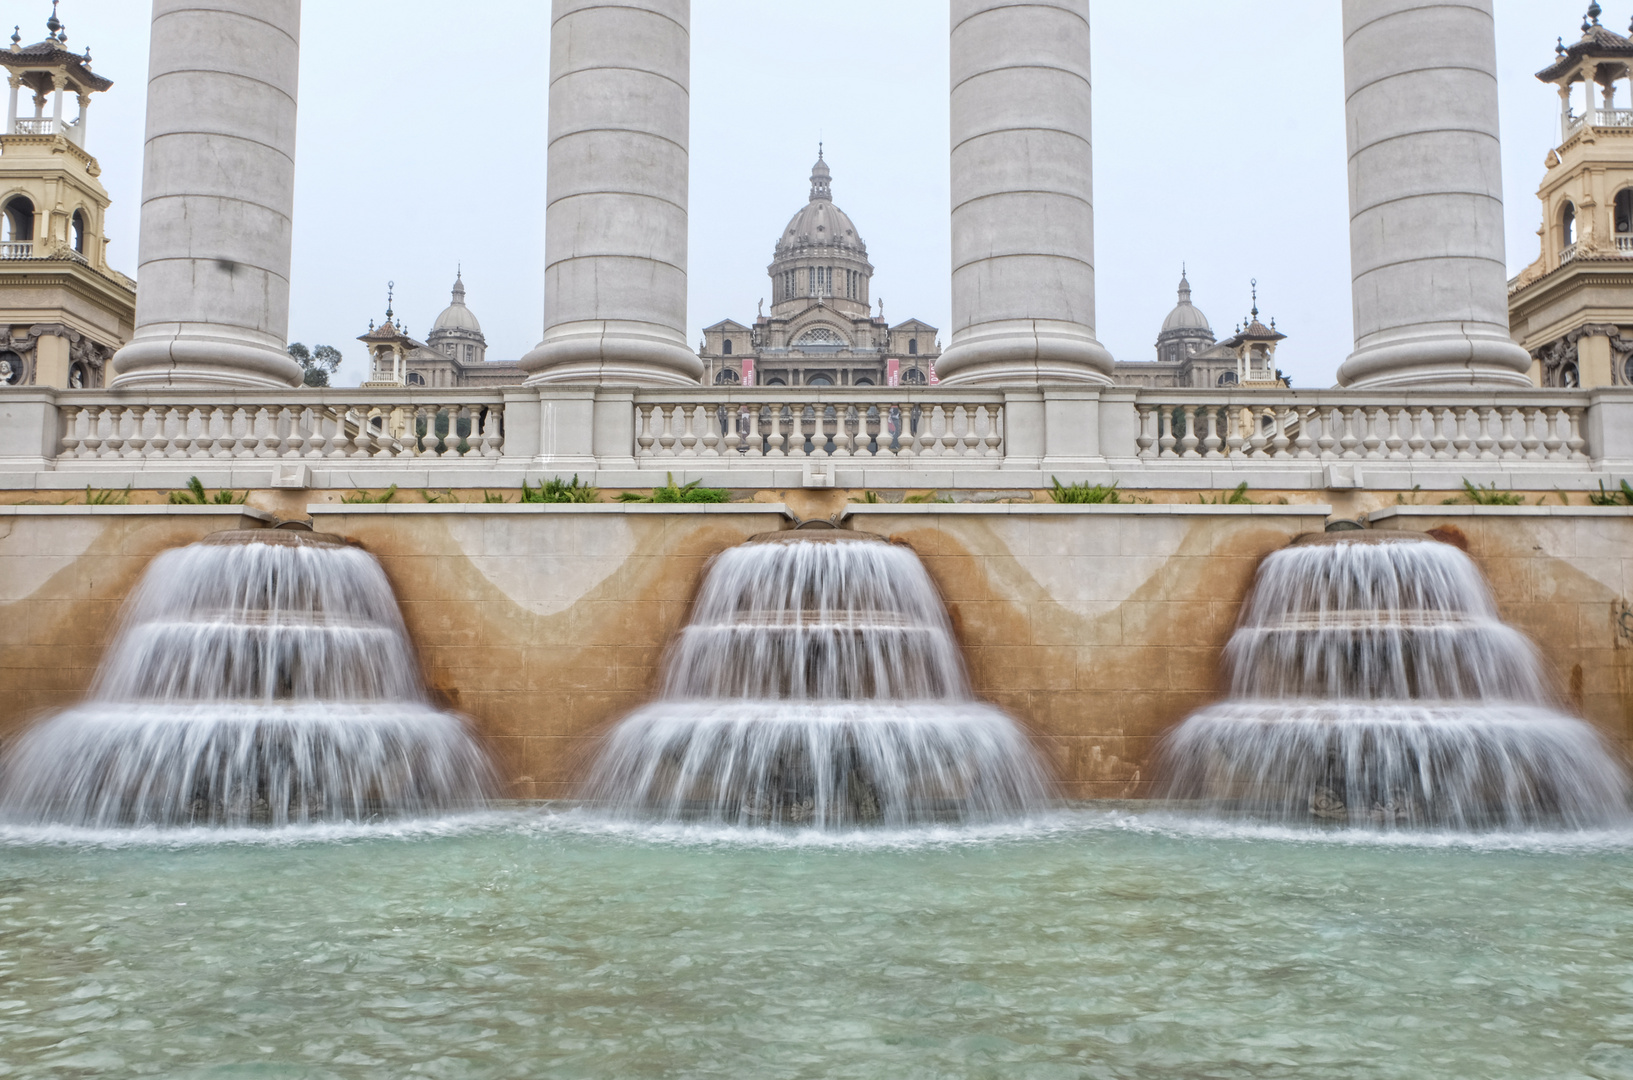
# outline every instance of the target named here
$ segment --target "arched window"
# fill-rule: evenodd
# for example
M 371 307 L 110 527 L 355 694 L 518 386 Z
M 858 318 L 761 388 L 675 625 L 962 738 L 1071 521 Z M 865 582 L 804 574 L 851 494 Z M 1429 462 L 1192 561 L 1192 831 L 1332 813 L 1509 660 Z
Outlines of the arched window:
M 924 372 L 916 368 L 911 368 L 901 373 L 901 382 L 906 385 L 917 386 L 927 385 L 927 378 Z
M 1567 201 L 1563 207 L 1561 226 L 1565 246 L 1569 247 L 1577 243 L 1577 220 L 1576 209 L 1573 203 Z
M 722 354 L 728 356 L 733 355 L 733 342 L 728 338 L 723 341 Z
M 914 356 L 918 355 L 918 342 L 916 338 L 909 340 L 908 352 L 910 356 Z
M 1218 377 L 1218 386 L 1223 387 L 1230 387 L 1238 385 L 1239 381 L 1237 373 L 1233 371 L 1226 371 Z
M 716 385 L 739 385 L 741 382 L 741 377 L 736 370 L 729 368 L 725 368 L 717 373 L 714 380 Z
M 842 347 L 847 343 L 833 330 L 827 327 L 818 326 L 812 328 L 801 334 L 793 344 L 797 347 L 807 346 L 828 347 Z
M 806 380 L 806 385 L 812 386 L 829 387 L 834 385 L 833 379 L 827 375 L 821 374 L 817 374 L 810 377 Z
M 863 386 L 875 386 L 873 379 L 865 377 L 859 377 L 853 380 L 853 384 L 858 387 Z M 1630 361 L 1630 365 L 1633 365 L 1633 361 Z
M 35 209 L 30 199 L 19 195 L 7 202 L 0 220 L 0 243 L 13 244 L 27 244 L 32 242 L 34 231 Z M 14 257 L 28 252 L 7 252 Z
M 1624 189 L 1616 193 L 1614 204 L 1615 230 L 1619 236 L 1633 234 L 1633 189 Z
M 466 363 L 474 363 L 476 350 L 474 344 L 467 344 L 464 348 L 464 358 Z
M 407 384 L 413 386 L 425 386 L 425 380 L 422 374 L 415 372 L 410 372 L 407 376 Z
M 774 376 L 766 381 L 765 385 L 770 386 L 787 386 L 787 380 L 779 376 Z
M 74 251 L 83 256 L 86 252 L 86 220 L 83 211 L 76 210 L 72 216 L 71 223 L 71 242 Z

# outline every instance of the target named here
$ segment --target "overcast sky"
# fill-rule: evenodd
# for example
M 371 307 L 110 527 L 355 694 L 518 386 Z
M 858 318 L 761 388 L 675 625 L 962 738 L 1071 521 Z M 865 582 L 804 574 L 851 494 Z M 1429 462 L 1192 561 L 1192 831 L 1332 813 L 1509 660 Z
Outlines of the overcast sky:
M 1099 337 L 1119 359 L 1152 360 L 1155 336 L 1173 301 L 1181 264 L 1188 263 L 1196 300 L 1222 338 L 1247 311 L 1255 277 L 1262 307 L 1290 337 L 1281 354 L 1296 386 L 1328 385 L 1352 345 L 1339 0 L 1173 0 L 1161 5 L 1102 0 L 1095 9 L 1095 124 Z M 545 0 L 307 0 L 304 14 L 291 339 L 340 346 L 349 358 L 338 382 L 355 385 L 364 371 L 358 336 L 383 313 L 388 279 L 410 332 L 422 338 L 443 307 L 459 264 L 495 359 L 519 358 L 542 334 L 543 217 L 549 5 Z M 946 0 L 828 0 L 819 7 L 778 0 L 694 0 L 690 338 L 719 318 L 751 319 L 769 284 L 765 270 L 783 223 L 805 203 L 818 140 L 826 141 L 836 202 L 856 220 L 877 270 L 874 289 L 892 323 L 917 316 L 949 332 L 948 13 Z M 1497 0 L 1510 274 L 1537 258 L 1537 186 L 1558 130 L 1558 97 L 1532 75 L 1551 62 L 1555 37 L 1576 38 L 1586 0 Z M 135 274 L 149 7 L 145 0 L 61 0 L 72 47 L 92 49 L 96 70 L 117 83 L 92 109 L 89 139 L 115 203 L 109 219 L 114 265 Z M 5 0 L 6 21 L 23 23 L 26 42 L 43 39 L 48 0 Z M 1607 12 L 1604 23 L 1622 33 L 1633 4 Z

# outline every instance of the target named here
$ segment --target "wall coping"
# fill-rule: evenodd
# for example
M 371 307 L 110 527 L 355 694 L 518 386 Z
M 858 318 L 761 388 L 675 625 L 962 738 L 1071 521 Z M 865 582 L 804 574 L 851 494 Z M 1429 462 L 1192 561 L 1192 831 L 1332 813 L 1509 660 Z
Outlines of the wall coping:
M 1212 516 L 1331 517 L 1334 508 L 1327 504 L 1255 504 L 1233 505 L 1188 504 L 1012 504 L 852 504 L 842 516 L 899 515 L 955 515 L 1066 516 L 1089 515 L 1120 516 Z
M 582 504 L 492 503 L 370 504 L 322 503 L 307 505 L 307 512 L 314 516 L 366 515 L 488 514 L 505 515 L 528 514 L 603 515 L 757 515 L 789 516 L 787 505 L 779 503 L 687 504 Z
M 181 517 L 204 516 L 222 516 L 243 517 L 265 522 L 277 521 L 275 514 L 243 504 L 198 505 L 145 504 L 123 505 L 75 505 L 0 505 L 0 516 L 172 516 Z
M 1365 519 L 1370 523 L 1396 518 L 1459 517 L 1564 517 L 1619 518 L 1633 517 L 1633 507 L 1560 506 L 1489 506 L 1479 505 L 1413 506 L 1382 507 L 1369 513 Z

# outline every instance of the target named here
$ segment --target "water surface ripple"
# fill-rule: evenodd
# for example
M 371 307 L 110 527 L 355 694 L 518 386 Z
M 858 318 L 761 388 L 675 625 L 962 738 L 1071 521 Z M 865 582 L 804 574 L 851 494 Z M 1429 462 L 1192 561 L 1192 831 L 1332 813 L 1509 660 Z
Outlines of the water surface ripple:
M 1133 812 L 1067 811 L 1021 827 L 855 834 L 618 827 L 565 812 L 515 811 L 450 823 L 315 829 L 80 834 L 46 830 L 0 832 L 0 1077 L 687 1078 L 1275 1078 L 1366 1080 L 1615 1078 L 1633 1059 L 1633 836 L 1620 833 L 1463 836 L 1254 829 Z

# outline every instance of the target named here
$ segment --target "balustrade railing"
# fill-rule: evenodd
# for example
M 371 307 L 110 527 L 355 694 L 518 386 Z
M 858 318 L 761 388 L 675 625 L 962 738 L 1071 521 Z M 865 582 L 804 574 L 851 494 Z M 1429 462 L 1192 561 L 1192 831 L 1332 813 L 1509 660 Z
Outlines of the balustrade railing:
M 1277 461 L 1384 461 L 1429 463 L 1438 461 L 1539 462 L 1586 462 L 1583 422 L 1587 404 L 1576 397 L 1551 405 L 1532 402 L 1424 403 L 1420 401 L 1339 403 L 1278 400 L 1252 401 L 1244 395 L 1223 403 L 1188 400 L 1165 404 L 1143 401 L 1138 405 L 1138 458 L 1156 463 L 1188 460 Z
M 1578 243 L 1573 243 L 1561 250 L 1559 257 L 1559 262 L 1562 267 L 1577 259 L 1581 252 L 1581 245 Z
M 311 460 L 498 459 L 504 446 L 503 405 L 491 402 L 439 403 L 414 400 L 336 400 L 331 396 L 308 403 L 299 402 L 300 391 L 289 391 L 281 403 L 248 401 L 230 404 L 124 404 L 110 402 L 62 405 L 60 462 L 82 461 Z
M 2 242 L 0 246 L 0 259 L 24 259 L 31 258 L 33 253 L 33 244 L 29 242 Z
M 1602 108 L 1596 111 L 1595 122 L 1595 127 L 1602 128 L 1626 128 L 1633 127 L 1633 109 L 1613 108 L 1608 109 Z
M 636 458 L 642 465 L 678 459 L 868 458 L 878 460 L 942 459 L 1000 464 L 1006 453 L 1003 395 L 948 392 L 837 391 L 826 388 L 803 388 L 792 393 L 780 388 L 761 391 L 731 391 L 716 395 L 645 393 L 636 398 Z
M 57 120 L 50 117 L 19 117 L 15 124 L 15 134 L 22 135 L 43 135 L 54 134 L 57 129 Z

